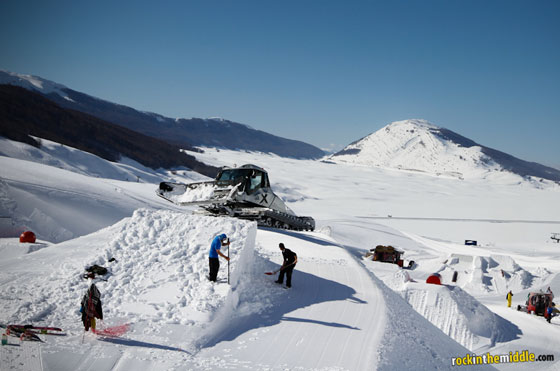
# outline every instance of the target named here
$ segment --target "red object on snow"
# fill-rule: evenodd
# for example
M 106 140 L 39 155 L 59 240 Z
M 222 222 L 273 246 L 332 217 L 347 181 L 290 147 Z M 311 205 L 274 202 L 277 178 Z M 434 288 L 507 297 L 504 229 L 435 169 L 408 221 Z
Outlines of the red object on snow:
M 36 238 L 35 234 L 31 231 L 25 231 L 20 235 L 19 239 L 20 243 L 34 243 L 36 242 Z
M 434 273 L 427 278 L 426 283 L 433 284 L 441 285 L 441 277 L 438 273 Z
M 127 322 L 126 324 L 110 327 L 103 329 L 97 330 L 93 330 L 94 333 L 101 336 L 114 337 L 119 337 L 123 335 L 127 332 L 129 328 L 129 324 Z

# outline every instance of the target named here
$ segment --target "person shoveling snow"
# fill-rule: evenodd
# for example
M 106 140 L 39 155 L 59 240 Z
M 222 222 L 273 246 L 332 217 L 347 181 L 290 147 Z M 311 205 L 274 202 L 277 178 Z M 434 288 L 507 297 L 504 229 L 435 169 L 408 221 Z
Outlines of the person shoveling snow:
M 219 269 L 220 265 L 219 260 L 219 255 L 225 259 L 229 262 L 229 257 L 225 255 L 220 251 L 223 246 L 229 246 L 230 242 L 225 233 L 215 237 L 212 242 L 209 254 L 209 281 L 216 282 Z
M 291 288 L 291 281 L 293 269 L 294 269 L 297 262 L 297 255 L 289 249 L 286 249 L 283 243 L 279 243 L 279 247 L 283 255 L 284 261 L 280 269 L 279 268 L 280 273 L 278 279 L 274 282 L 282 284 L 284 279 L 284 274 L 286 274 L 286 287 Z

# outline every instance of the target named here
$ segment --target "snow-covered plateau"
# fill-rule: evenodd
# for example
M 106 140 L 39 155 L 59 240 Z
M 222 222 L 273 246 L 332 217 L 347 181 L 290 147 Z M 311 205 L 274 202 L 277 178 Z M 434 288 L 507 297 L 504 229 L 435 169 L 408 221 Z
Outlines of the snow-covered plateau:
M 11 335 L 0 349 L 0 370 L 386 370 L 519 369 L 560 370 L 560 316 L 547 323 L 544 318 L 515 310 L 531 292 L 549 288 L 560 293 L 560 245 L 549 237 L 559 231 L 560 186 L 552 182 L 535 182 L 510 173 L 469 172 L 466 178 L 356 163 L 288 159 L 269 154 L 206 148 L 203 153 L 190 153 L 200 160 L 215 166 L 239 166 L 250 162 L 267 170 L 273 190 L 298 214 L 314 216 L 317 228 L 312 233 L 257 227 L 256 222 L 201 215 L 195 207 L 179 207 L 156 196 L 159 181 L 188 182 L 210 180 L 186 169 L 154 171 L 127 159 L 115 164 L 44 139 L 40 149 L 1 138 L 0 149 L 0 323 L 61 327 L 65 336 L 39 335 L 43 342 L 21 341 Z M 83 330 L 79 304 L 90 283 L 83 275 L 86 268 L 95 264 L 109 268 L 109 277 L 94 280 L 101 293 L 104 315 L 99 328 L 127 325 L 128 331 L 119 337 L 102 337 Z M 221 232 L 230 236 L 229 264 L 222 258 L 217 283 L 208 282 L 208 253 L 212 239 Z M 263 274 L 278 269 L 282 261 L 280 241 L 299 256 L 290 290 L 273 282 L 278 276 Z M 474 356 L 499 356 L 525 352 L 550 357 L 545 361 L 458 366 Z M 378 245 L 393 245 L 404 252 L 405 266 L 413 259 L 414 269 L 401 269 L 397 265 L 374 261 L 364 255 Z M 23 230 L 32 230 L 39 239 L 34 243 L 20 243 L 18 237 Z M 432 273 L 440 273 L 442 286 L 424 283 Z M 510 290 L 514 293 L 512 307 L 508 309 L 505 297 Z M 465 240 L 477 240 L 477 246 L 465 246 Z

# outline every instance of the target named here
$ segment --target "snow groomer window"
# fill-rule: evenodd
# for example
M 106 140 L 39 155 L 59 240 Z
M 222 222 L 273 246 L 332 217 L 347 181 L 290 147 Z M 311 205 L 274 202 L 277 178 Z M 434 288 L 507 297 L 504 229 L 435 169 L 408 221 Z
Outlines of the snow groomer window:
M 263 175 L 262 172 L 257 171 L 253 171 L 250 177 L 249 182 L 249 188 L 248 193 L 251 193 L 260 188 L 262 183 L 262 179 Z

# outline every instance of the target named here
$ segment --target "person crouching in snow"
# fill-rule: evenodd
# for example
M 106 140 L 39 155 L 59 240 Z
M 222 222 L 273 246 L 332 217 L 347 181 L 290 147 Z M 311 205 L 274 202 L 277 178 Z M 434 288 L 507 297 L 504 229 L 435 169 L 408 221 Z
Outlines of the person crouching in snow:
M 283 255 L 284 261 L 280 269 L 280 273 L 277 281 L 274 282 L 282 284 L 284 279 L 284 274 L 286 274 L 286 287 L 291 288 L 291 281 L 293 269 L 294 269 L 297 262 L 297 255 L 289 249 L 286 249 L 283 243 L 279 243 L 279 247 Z
M 209 281 L 216 282 L 220 264 L 219 261 L 219 256 L 225 258 L 228 262 L 230 259 L 220 251 L 221 247 L 227 246 L 231 243 L 225 234 L 221 234 L 215 237 L 212 242 L 209 254 Z

